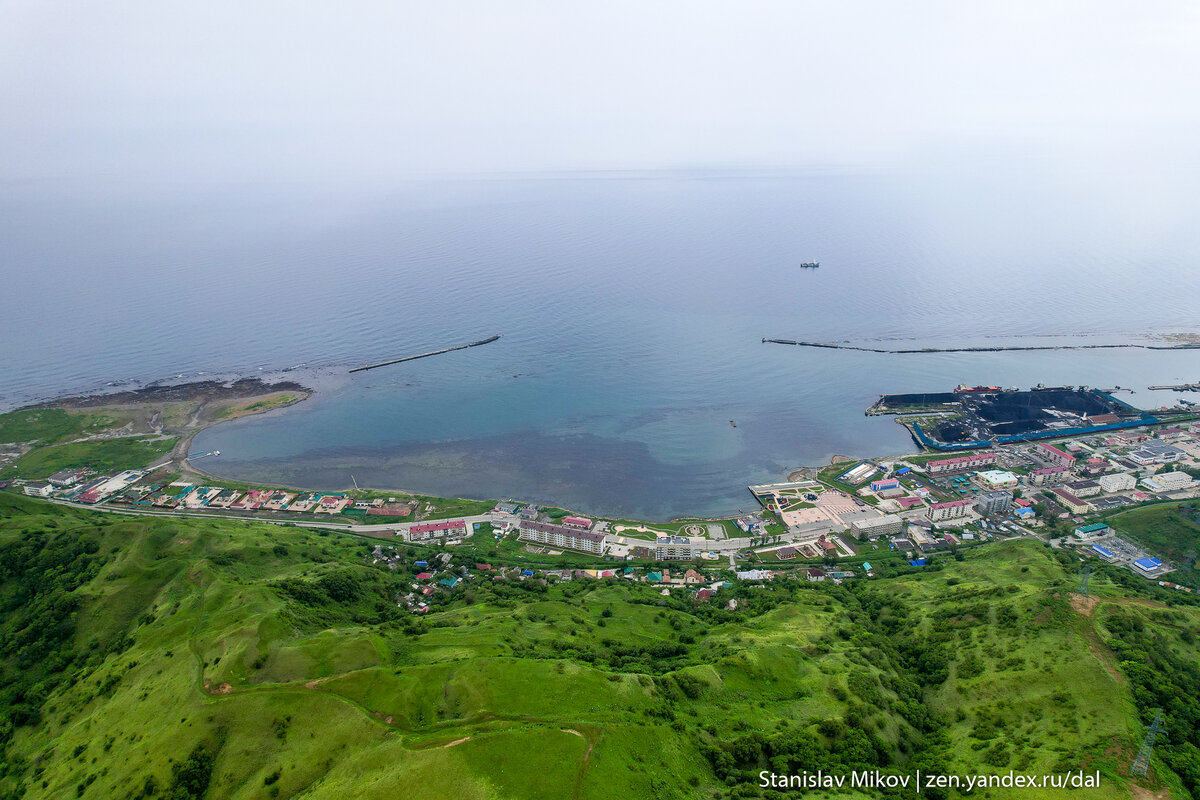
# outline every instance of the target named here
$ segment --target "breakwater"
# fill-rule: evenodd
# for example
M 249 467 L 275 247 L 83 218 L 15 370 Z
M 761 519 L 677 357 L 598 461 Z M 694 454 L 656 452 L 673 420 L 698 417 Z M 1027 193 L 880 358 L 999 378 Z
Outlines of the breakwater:
M 371 364 L 350 369 L 349 373 L 354 373 L 378 368 L 446 353 L 491 343 L 499 339 L 501 335 L 497 334 L 489 338 L 466 344 L 441 349 L 420 354 L 402 357 L 382 362 Z
M 984 346 L 941 348 L 888 349 L 841 344 L 836 344 L 769 338 L 764 337 L 761 342 L 816 348 L 846 350 L 885 354 L 952 353 L 977 352 L 1074 350 L 1103 349 L 1185 350 L 1190 349 L 1200 349 L 1200 344 L 1190 343 L 1171 345 L 1158 345 L 1127 343 L 1121 344 L 1038 345 Z

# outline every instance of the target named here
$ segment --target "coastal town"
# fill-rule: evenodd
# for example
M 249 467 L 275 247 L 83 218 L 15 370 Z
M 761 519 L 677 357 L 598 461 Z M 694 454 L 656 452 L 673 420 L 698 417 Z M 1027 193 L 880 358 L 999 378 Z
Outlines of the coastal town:
M 748 486 L 760 510 L 725 520 L 682 520 L 660 523 L 595 518 L 526 502 L 454 501 L 455 509 L 438 499 L 360 490 L 328 492 L 227 485 L 218 480 L 185 479 L 166 472 L 168 464 L 101 475 L 87 467 L 61 470 L 43 480 L 15 480 L 9 488 L 40 498 L 117 513 L 241 518 L 362 535 L 376 540 L 370 560 L 392 569 L 415 569 L 411 592 L 398 600 L 415 613 L 425 613 L 430 595 L 449 591 L 486 573 L 490 579 L 547 580 L 618 578 L 647 582 L 706 601 L 729 580 L 759 582 L 787 578 L 837 582 L 874 577 L 873 561 L 924 568 L 938 556 L 1004 539 L 1031 538 L 1124 568 L 1144 579 L 1188 593 L 1194 589 L 1169 579 L 1178 566 L 1105 520 L 1123 509 L 1200 497 L 1200 423 L 1185 423 L 1102 430 L 1055 440 L 1018 441 L 956 454 L 933 452 L 865 460 L 834 459 L 839 463 L 792 473 L 785 482 Z M 515 566 L 451 563 L 449 552 L 482 536 L 502 544 L 517 561 L 572 557 L 589 562 L 578 567 Z M 401 557 L 399 547 L 435 547 L 429 558 Z

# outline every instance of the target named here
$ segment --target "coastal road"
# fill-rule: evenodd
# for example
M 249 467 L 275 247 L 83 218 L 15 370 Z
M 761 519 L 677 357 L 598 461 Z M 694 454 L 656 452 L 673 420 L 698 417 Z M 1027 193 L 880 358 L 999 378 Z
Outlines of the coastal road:
M 102 504 L 88 505 L 55 498 L 45 498 L 50 502 L 79 509 L 130 516 L 146 516 L 160 518 L 183 518 L 256 522 L 281 526 L 335 531 L 379 539 L 383 534 L 392 533 L 398 536 L 406 534 L 413 525 L 445 520 L 425 520 L 419 522 L 366 525 L 335 521 L 295 520 L 250 516 L 221 512 L 206 513 L 202 511 L 166 511 L 119 508 Z M 705 547 L 712 551 L 728 556 L 732 564 L 738 551 L 751 548 L 752 538 L 736 538 L 716 541 L 706 540 Z M 469 526 L 479 523 L 514 523 L 519 519 L 511 515 L 489 512 L 484 514 L 458 517 L 449 517 L 444 519 L 462 520 Z M 811 534 L 781 534 L 780 545 L 800 539 L 812 539 Z
M 369 525 L 359 525 L 334 521 L 324 522 L 320 521 L 276 519 L 225 513 L 206 513 L 198 511 L 156 511 L 120 508 L 104 505 L 89 505 L 53 498 L 44 498 L 49 502 L 78 509 L 130 516 L 146 516 L 160 518 L 189 518 L 215 520 L 233 520 L 271 524 L 281 526 L 340 531 L 378 538 L 378 534 L 392 532 L 397 534 L 406 533 L 412 525 L 421 524 L 416 522 Z M 513 519 L 508 515 L 490 513 L 461 517 L 450 517 L 445 519 L 462 520 L 469 525 L 479 522 L 507 521 Z M 425 520 L 429 522 L 441 520 Z

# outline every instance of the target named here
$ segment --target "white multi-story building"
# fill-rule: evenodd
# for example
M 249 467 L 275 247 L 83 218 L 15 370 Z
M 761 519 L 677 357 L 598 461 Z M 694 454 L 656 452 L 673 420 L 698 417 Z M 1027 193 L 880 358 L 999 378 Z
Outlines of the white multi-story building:
M 1133 490 L 1136 486 L 1136 480 L 1134 476 L 1128 473 L 1114 473 L 1099 477 L 1097 481 L 1102 491 L 1106 493 L 1112 493 Z
M 882 536 L 902 533 L 904 529 L 904 522 L 900 517 L 894 514 L 885 515 L 853 520 L 850 524 L 850 530 L 853 536 L 860 540 L 873 540 Z
M 1192 485 L 1193 481 L 1192 477 L 1186 473 L 1176 471 L 1156 474 L 1151 477 L 1142 479 L 1142 485 L 1154 491 L 1176 491 L 1188 488 Z
M 656 543 L 655 555 L 656 559 L 661 561 L 672 560 L 689 560 L 695 557 L 696 551 L 688 537 L 682 536 L 666 536 L 657 538 Z

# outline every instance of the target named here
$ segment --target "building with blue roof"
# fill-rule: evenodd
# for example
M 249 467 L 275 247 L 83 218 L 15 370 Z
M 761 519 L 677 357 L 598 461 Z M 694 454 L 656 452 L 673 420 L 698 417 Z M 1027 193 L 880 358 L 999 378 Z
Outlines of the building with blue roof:
M 1109 550 L 1098 544 L 1093 544 L 1092 549 L 1102 558 L 1108 561 L 1115 560 L 1116 556 Z
M 1142 558 L 1134 561 L 1134 566 L 1137 571 L 1147 576 L 1158 571 L 1163 566 L 1163 562 L 1159 559 L 1155 558 Z
M 910 566 L 918 567 L 922 567 L 926 565 L 928 561 L 924 558 L 919 559 L 911 560 L 909 562 Z

